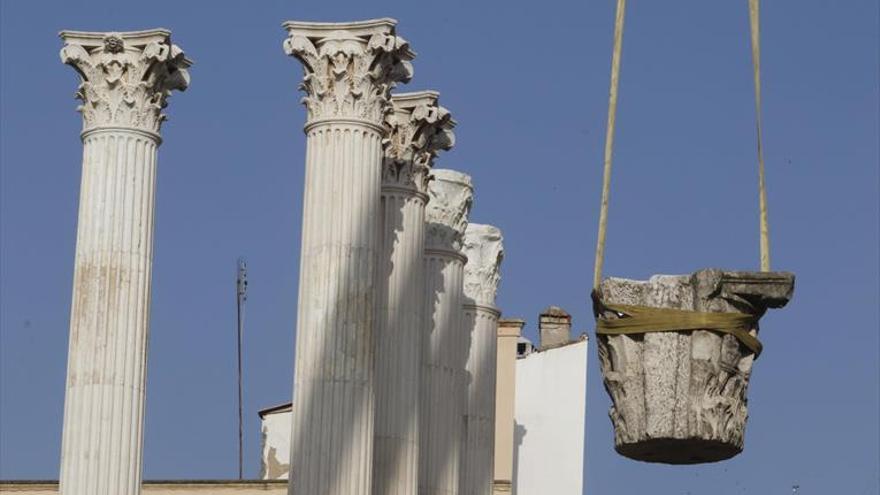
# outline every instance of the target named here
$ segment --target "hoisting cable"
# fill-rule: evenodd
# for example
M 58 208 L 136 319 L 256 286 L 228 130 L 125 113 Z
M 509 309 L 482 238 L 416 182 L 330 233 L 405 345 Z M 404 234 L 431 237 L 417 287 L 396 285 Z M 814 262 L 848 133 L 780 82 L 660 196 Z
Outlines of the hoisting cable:
M 762 346 L 753 332 L 757 322 L 756 316 L 739 313 L 726 313 L 706 312 L 604 303 L 600 291 L 606 236 L 613 147 L 626 0 L 618 0 L 616 13 L 605 147 L 602 192 L 592 294 L 594 311 L 597 321 L 596 333 L 600 335 L 632 335 L 659 332 L 675 332 L 701 330 L 709 330 L 732 335 L 757 357 L 761 352 Z M 760 258 L 762 271 L 770 271 L 769 246 L 769 235 L 764 170 L 761 113 L 760 65 L 759 0 L 749 0 L 750 28 L 754 79 L 759 175 L 760 237 Z
M 610 85 L 608 115 L 604 155 L 604 168 L 597 245 L 595 256 L 593 285 L 594 289 L 598 289 L 601 282 L 605 247 L 612 161 L 612 156 L 615 126 L 622 42 L 626 4 L 626 0 L 617 0 Z
M 753 71 L 755 91 L 756 129 L 757 135 L 757 150 L 759 170 L 758 177 L 759 185 L 760 235 L 760 259 L 761 271 L 770 271 L 769 232 L 767 202 L 765 184 L 765 168 L 763 154 L 761 98 L 760 69 L 760 23 L 759 0 L 749 0 L 749 9 Z

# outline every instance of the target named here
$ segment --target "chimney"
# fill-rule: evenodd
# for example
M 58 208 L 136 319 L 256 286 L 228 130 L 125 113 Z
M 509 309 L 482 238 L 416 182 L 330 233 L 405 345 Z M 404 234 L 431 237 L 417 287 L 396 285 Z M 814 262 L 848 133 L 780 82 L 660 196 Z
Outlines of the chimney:
M 571 341 L 571 316 L 561 308 L 556 306 L 549 306 L 540 314 L 539 323 L 540 347 L 543 350 L 567 344 Z

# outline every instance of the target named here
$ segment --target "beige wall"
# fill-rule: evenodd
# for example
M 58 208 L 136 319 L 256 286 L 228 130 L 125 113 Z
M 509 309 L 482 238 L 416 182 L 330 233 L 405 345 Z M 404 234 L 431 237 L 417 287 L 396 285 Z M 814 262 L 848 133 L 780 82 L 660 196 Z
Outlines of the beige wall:
M 243 495 L 287 494 L 287 481 L 215 481 L 144 481 L 143 493 L 151 495 L 187 495 L 192 494 Z M 18 482 L 0 481 L 0 493 L 10 493 L 36 495 L 57 495 L 57 482 Z
M 495 465 L 494 469 L 495 493 L 510 493 L 513 469 L 515 387 L 516 349 L 518 339 L 525 322 L 520 319 L 501 319 L 498 321 L 497 356 L 495 446 Z

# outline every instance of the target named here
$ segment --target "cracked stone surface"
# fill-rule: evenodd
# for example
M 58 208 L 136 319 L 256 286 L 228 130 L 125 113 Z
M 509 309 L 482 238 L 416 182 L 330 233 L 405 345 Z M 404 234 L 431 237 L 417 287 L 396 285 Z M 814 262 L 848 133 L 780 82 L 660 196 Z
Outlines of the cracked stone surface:
M 628 336 L 598 335 L 598 350 L 605 387 L 613 402 L 609 414 L 615 430 L 615 449 L 622 455 L 636 460 L 674 464 L 690 464 L 719 461 L 733 457 L 742 451 L 744 431 L 747 418 L 747 390 L 755 356 L 732 335 L 706 330 L 680 332 L 665 332 Z M 735 312 L 761 316 L 769 308 L 781 308 L 792 298 L 795 275 L 783 272 L 740 272 L 706 269 L 687 275 L 656 275 L 645 281 L 609 278 L 602 282 L 599 293 L 605 304 L 619 304 L 709 312 Z M 599 317 L 611 319 L 619 315 L 606 309 Z M 756 336 L 759 330 L 757 325 L 749 331 Z

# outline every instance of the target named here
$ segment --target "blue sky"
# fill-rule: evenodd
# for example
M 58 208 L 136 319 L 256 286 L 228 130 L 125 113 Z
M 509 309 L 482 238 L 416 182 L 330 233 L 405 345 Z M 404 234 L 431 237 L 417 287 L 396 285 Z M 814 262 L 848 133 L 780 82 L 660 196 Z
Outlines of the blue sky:
M 289 400 L 292 378 L 304 149 L 298 63 L 283 54 L 281 22 L 288 19 L 338 21 L 393 16 L 417 53 L 414 80 L 400 90 L 436 89 L 458 121 L 456 149 L 441 156 L 436 165 L 471 173 L 476 187 L 475 222 L 496 224 L 504 231 L 507 251 L 499 303 L 506 315 L 526 318 L 533 336 L 538 311 L 552 303 L 571 311 L 578 330 L 592 330 L 589 301 L 605 125 L 614 1 L 375 2 L 338 0 L 324 2 L 40 1 L 0 1 L 0 126 L 0 479 L 57 479 L 81 158 L 75 72 L 58 60 L 60 29 L 111 31 L 166 27 L 195 63 L 190 90 L 171 98 L 160 156 L 146 427 L 145 478 L 228 478 L 236 475 L 234 295 L 235 259 L 248 258 L 250 278 L 245 351 L 246 475 L 258 475 L 259 409 Z M 764 119 L 773 267 L 797 273 L 796 297 L 787 308 L 768 314 L 761 329 L 765 350 L 753 373 L 745 453 L 728 462 L 697 467 L 667 467 L 632 462 L 614 454 L 607 399 L 591 344 L 587 400 L 586 492 L 594 495 L 787 493 L 795 482 L 804 494 L 876 494 L 880 488 L 878 290 L 878 6 L 876 1 L 774 0 L 763 5 Z M 754 120 L 746 2 L 675 1 L 630 3 L 627 14 L 606 274 L 643 278 L 655 273 L 683 273 L 707 266 L 751 270 L 759 265 Z

